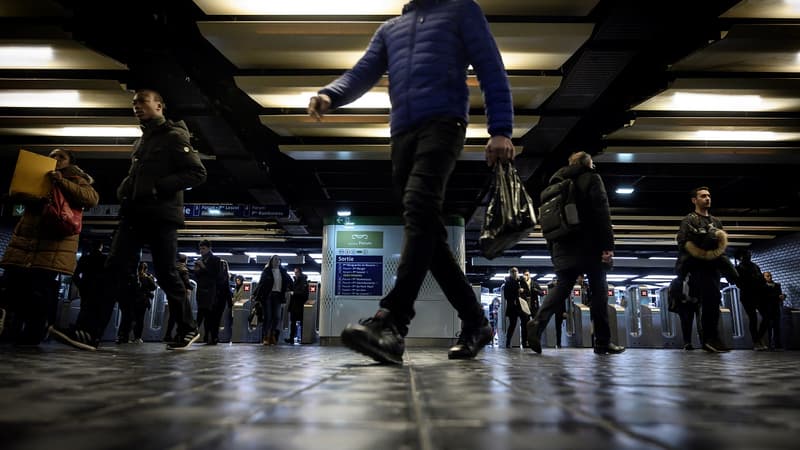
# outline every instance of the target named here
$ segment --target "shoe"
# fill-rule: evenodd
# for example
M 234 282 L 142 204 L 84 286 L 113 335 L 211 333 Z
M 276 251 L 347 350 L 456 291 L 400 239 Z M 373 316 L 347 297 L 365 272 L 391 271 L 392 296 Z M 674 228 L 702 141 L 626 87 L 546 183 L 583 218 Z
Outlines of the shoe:
M 137 338 L 132 341 L 131 342 L 131 343 L 136 344 L 143 344 L 144 342 L 141 338 Z
M 528 345 L 531 350 L 538 354 L 542 354 L 542 348 L 540 339 L 540 335 L 538 329 L 538 322 L 531 320 L 526 324 L 528 339 Z
M 270 345 L 270 341 L 271 342 L 269 338 L 263 338 L 262 340 L 262 344 L 263 346 L 267 346 Z
M 290 345 L 294 345 L 294 339 L 290 338 L 286 338 L 285 340 L 284 338 L 284 342 Z
M 214 339 L 207 341 L 206 345 L 211 346 L 216 346 L 218 344 L 218 340 Z
M 724 353 L 729 351 L 720 345 L 716 343 L 708 343 L 708 342 L 703 344 L 702 348 L 707 352 L 712 353 Z
M 756 344 L 753 349 L 755 351 L 767 351 L 768 349 L 768 347 L 762 344 Z
M 683 345 L 683 350 L 690 351 L 694 350 L 695 349 L 693 345 L 690 343 Z
M 0 336 L 3 332 L 4 328 L 4 324 L 6 317 L 6 311 L 4 308 L 0 308 Z
M 392 322 L 389 310 L 381 308 L 373 317 L 360 320 L 358 324 L 348 324 L 342 332 L 341 337 L 343 344 L 352 350 L 363 354 L 383 363 L 402 364 L 405 346 L 403 337 L 398 331 L 396 325 Z
M 595 354 L 618 354 L 622 353 L 626 350 L 625 347 L 619 346 L 613 343 L 609 343 L 606 345 L 599 345 L 595 346 L 594 351 Z
M 129 340 L 122 337 L 118 337 L 115 342 L 117 344 L 126 344 L 130 342 Z
M 455 345 L 448 350 L 448 359 L 472 359 L 489 343 L 492 337 L 492 330 L 491 326 L 486 318 L 482 318 L 482 320 L 478 326 L 469 326 L 466 324 L 462 325 L 461 332 Z
M 189 347 L 201 337 L 197 331 L 190 331 L 182 337 L 177 340 L 173 343 L 167 344 L 167 350 L 185 350 Z
M 90 351 L 97 351 L 99 344 L 99 340 L 94 340 L 89 333 L 81 330 L 59 330 L 53 326 L 49 326 L 48 331 L 52 337 L 58 341 L 78 349 Z

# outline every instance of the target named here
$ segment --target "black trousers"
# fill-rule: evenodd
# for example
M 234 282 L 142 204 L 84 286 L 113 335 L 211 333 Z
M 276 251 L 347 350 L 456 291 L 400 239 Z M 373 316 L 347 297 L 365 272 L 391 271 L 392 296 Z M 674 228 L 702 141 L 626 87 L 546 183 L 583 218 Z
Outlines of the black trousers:
M 58 305 L 58 272 L 44 269 L 6 267 L 3 275 L 5 287 L 3 297 L 0 301 L 0 307 L 6 308 L 10 316 L 6 318 L 6 332 L 16 344 L 31 345 L 39 344 L 43 340 L 48 326 L 55 323 Z
M 699 305 L 691 303 L 680 303 L 677 308 L 677 313 L 680 319 L 680 323 L 684 345 L 692 344 L 692 329 L 694 321 L 700 310 Z M 698 327 L 699 325 L 698 333 L 702 339 L 702 326 L 698 319 Z
M 136 277 L 137 267 L 142 247 L 148 246 L 152 254 L 154 271 L 159 285 L 166 295 L 169 307 L 170 316 L 174 318 L 179 336 L 196 330 L 196 326 L 184 285 L 176 269 L 177 243 L 177 226 L 171 223 L 135 222 L 124 218 L 120 223 L 112 241 L 110 253 L 106 261 L 106 271 L 109 283 L 107 294 L 95 316 L 93 329 L 87 330 L 94 336 L 100 337 L 111 317 L 113 306 L 130 285 L 131 279 Z
M 589 276 L 590 294 L 590 316 L 594 325 L 595 346 L 609 345 L 610 337 L 607 302 L 607 287 L 606 274 L 599 262 L 599 254 L 597 263 L 588 265 L 584 270 L 575 268 L 556 272 L 558 282 L 554 288 L 550 290 L 544 300 L 542 305 L 534 319 L 537 327 L 536 329 L 539 336 L 543 333 L 552 315 L 561 310 L 564 306 L 558 306 L 567 300 L 579 275 L 585 273 Z
M 441 118 L 430 121 L 414 129 L 392 137 L 392 171 L 393 183 L 402 199 L 404 223 L 403 245 L 394 288 L 380 301 L 380 306 L 391 311 L 393 319 L 401 334 L 407 334 L 409 325 L 415 314 L 413 306 L 425 277 L 429 270 L 462 321 L 469 324 L 478 324 L 484 318 L 482 307 L 476 298 L 469 282 L 449 247 L 442 209 L 445 188 L 459 156 L 463 149 L 466 126 L 460 119 Z
M 506 334 L 506 347 L 510 347 L 514 332 L 516 331 L 517 322 L 519 318 L 521 329 L 522 346 L 527 348 L 527 323 L 530 319 L 529 315 L 521 311 L 518 313 L 511 313 L 508 315 L 509 323 Z
M 144 325 L 144 321 L 147 309 L 150 307 L 149 299 L 139 299 L 133 303 L 133 335 L 134 339 L 141 339 L 143 334 Z
M 719 345 L 718 326 L 720 315 L 721 296 L 720 287 L 720 272 L 711 269 L 690 270 L 689 286 L 690 296 L 698 298 L 700 302 L 701 314 L 700 318 L 701 330 L 701 339 L 703 343 L 715 344 Z
M 294 340 L 297 336 L 297 325 L 299 322 L 301 329 L 303 326 L 303 314 L 305 301 L 301 298 L 297 299 L 293 295 L 290 301 L 289 305 L 290 331 L 290 339 Z

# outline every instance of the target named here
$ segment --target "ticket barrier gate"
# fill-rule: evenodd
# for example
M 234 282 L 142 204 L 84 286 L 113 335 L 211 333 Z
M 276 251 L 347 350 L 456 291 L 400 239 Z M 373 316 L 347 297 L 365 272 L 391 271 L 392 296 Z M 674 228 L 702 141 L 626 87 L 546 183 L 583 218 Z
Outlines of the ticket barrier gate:
M 231 332 L 231 342 L 238 343 L 260 343 L 262 338 L 261 323 L 254 329 L 250 329 L 248 319 L 253 301 L 249 300 L 241 305 L 234 304 L 233 311 L 233 324 Z
M 683 346 L 683 339 L 680 324 L 680 317 L 675 312 L 669 312 L 668 287 L 663 287 L 657 290 L 656 303 L 659 309 L 660 315 L 661 334 L 664 348 L 674 348 L 681 349 Z M 695 347 L 699 348 L 699 339 L 695 330 L 693 337 Z M 696 329 L 696 323 L 692 326 Z
M 593 330 L 593 326 L 590 313 L 590 307 L 586 305 L 571 302 L 571 306 L 568 304 L 567 333 L 567 338 L 569 346 L 579 348 L 591 348 L 593 344 L 592 340 Z
M 734 349 L 753 349 L 753 343 L 749 330 L 749 319 L 740 300 L 740 290 L 735 286 L 728 286 L 722 290 L 722 306 L 730 311 L 730 329 L 731 343 L 728 347 Z M 722 334 L 723 328 L 719 336 L 723 339 L 723 344 L 726 343 Z M 721 317 L 720 323 L 724 322 Z
M 633 348 L 659 348 L 663 347 L 663 342 L 661 334 L 661 325 L 660 308 L 651 305 L 648 293 L 649 289 L 644 286 L 632 285 L 627 290 L 628 297 L 630 300 L 626 309 L 626 322 L 628 326 L 627 341 L 627 346 Z
M 626 341 L 627 330 L 625 326 L 625 309 L 619 305 L 613 304 L 607 304 L 610 335 L 610 341 L 613 343 L 619 343 L 620 345 Z

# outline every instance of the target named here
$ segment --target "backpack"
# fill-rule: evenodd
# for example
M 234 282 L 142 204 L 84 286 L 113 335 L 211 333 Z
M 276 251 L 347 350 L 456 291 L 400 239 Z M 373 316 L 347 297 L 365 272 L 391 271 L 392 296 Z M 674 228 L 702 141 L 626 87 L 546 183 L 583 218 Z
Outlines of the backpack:
M 553 241 L 561 239 L 576 232 L 581 226 L 576 203 L 575 184 L 572 179 L 568 178 L 554 182 L 544 189 L 540 195 L 541 203 L 539 221 L 544 239 Z

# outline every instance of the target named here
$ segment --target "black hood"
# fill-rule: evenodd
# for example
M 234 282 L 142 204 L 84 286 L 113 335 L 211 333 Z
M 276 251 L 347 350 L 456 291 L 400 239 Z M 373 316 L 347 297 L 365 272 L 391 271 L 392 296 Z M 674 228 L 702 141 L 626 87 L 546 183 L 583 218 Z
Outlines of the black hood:
M 583 165 L 568 165 L 558 170 L 550 179 L 550 183 L 557 181 L 568 179 L 573 179 L 585 173 L 594 171 L 595 170 L 590 168 Z

